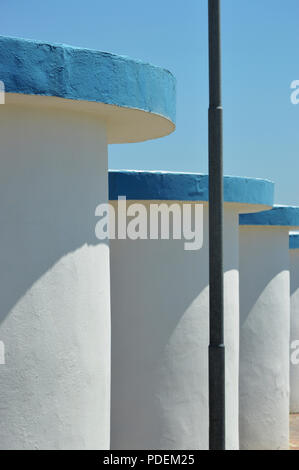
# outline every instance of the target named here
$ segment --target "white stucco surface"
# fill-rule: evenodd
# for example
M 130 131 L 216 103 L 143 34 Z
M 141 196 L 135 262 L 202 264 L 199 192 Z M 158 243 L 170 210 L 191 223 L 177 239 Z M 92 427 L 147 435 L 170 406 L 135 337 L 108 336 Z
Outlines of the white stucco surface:
M 290 312 L 289 241 L 288 227 L 255 227 L 240 226 L 240 448 L 246 450 L 266 450 L 287 449 L 289 445 L 289 366 Z
M 290 384 L 291 388 L 290 399 L 290 409 L 292 413 L 299 413 L 299 365 L 298 363 L 299 357 L 299 290 L 299 249 L 290 249 L 290 267 L 291 289 L 291 346 L 296 341 L 295 348 L 291 348 L 291 354 L 295 354 L 290 367 Z
M 208 205 L 204 205 L 204 246 L 198 251 L 184 251 L 184 240 L 111 240 L 112 344 L 112 390 L 111 445 L 113 449 L 208 449 L 208 360 L 209 326 L 208 247 Z M 238 408 L 239 338 L 239 295 L 238 250 L 238 206 L 226 204 L 225 209 L 225 327 L 226 354 L 227 426 L 227 448 L 238 449 Z
M 0 255 L 0 340 L 5 344 L 5 365 L 0 365 L 0 449 L 109 449 L 110 429 L 110 337 L 109 249 L 107 244 L 100 243 L 94 236 L 95 208 L 99 203 L 107 201 L 107 150 L 105 125 L 95 115 L 59 110 L 6 104 L 0 107 L 1 170 L 0 175 L 0 218 L 1 232 Z

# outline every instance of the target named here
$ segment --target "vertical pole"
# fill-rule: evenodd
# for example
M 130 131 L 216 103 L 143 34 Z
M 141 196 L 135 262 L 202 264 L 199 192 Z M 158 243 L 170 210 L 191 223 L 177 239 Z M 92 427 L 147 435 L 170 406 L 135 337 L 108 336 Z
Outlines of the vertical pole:
M 210 95 L 209 118 L 209 232 L 210 304 L 210 335 L 209 358 L 209 444 L 210 450 L 225 450 L 225 354 L 224 339 L 223 264 L 223 155 L 222 126 L 221 79 L 221 51 L 220 28 L 220 0 L 209 0 L 209 83 Z

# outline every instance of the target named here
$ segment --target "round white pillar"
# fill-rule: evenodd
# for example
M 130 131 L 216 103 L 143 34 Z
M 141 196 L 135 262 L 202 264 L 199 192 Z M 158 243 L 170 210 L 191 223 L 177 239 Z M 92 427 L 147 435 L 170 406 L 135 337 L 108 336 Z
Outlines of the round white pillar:
M 125 194 L 129 205 L 135 201 L 144 204 L 149 214 L 151 204 L 162 203 L 169 205 L 176 201 L 183 210 L 183 204 L 203 203 L 203 247 L 196 251 L 184 251 L 185 240 L 111 240 L 112 341 L 112 396 L 111 445 L 113 449 L 208 449 L 208 360 L 209 326 L 208 231 L 208 177 L 203 175 L 129 171 L 125 172 L 109 172 L 109 191 L 111 201 Z M 225 255 L 225 313 L 227 424 L 227 449 L 238 449 L 238 384 L 239 362 L 239 284 L 238 261 L 238 213 L 244 211 L 257 210 L 271 205 L 273 200 L 273 187 L 271 183 L 260 180 L 225 177 L 224 251 Z
M 291 296 L 291 354 L 290 377 L 290 409 L 291 413 L 299 413 L 299 234 L 292 234 L 290 237 L 290 274 Z
M 108 449 L 110 444 L 110 341 L 110 287 L 109 244 L 98 240 L 95 235 L 95 208 L 108 200 L 107 143 L 142 140 L 171 132 L 174 127 L 174 83 L 170 73 L 142 63 L 100 52 L 0 37 L 0 77 L 6 88 L 5 104 L 0 106 L 1 169 L 0 174 L 0 218 L 1 232 L 0 255 L 0 336 L 1 352 L 0 377 L 0 449 Z
M 290 353 L 289 349 L 290 333 L 290 287 L 289 264 L 289 232 L 292 226 L 299 226 L 299 208 L 276 206 L 273 210 L 257 214 L 240 215 L 240 447 L 245 450 L 270 450 L 287 449 L 289 445 L 289 373 Z

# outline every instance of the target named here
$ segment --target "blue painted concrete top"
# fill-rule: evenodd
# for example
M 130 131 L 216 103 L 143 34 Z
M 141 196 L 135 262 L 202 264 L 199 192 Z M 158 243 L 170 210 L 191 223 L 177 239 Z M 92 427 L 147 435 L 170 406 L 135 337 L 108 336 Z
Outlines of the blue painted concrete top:
M 276 226 L 295 227 L 299 227 L 299 207 L 285 206 L 276 206 L 270 210 L 257 213 L 245 214 L 240 215 L 240 225 L 255 226 Z
M 160 115 L 174 122 L 176 113 L 175 90 L 175 80 L 172 74 L 164 69 L 126 57 L 98 51 L 68 46 L 0 36 L 0 79 L 4 82 L 6 92 L 33 95 L 53 96 L 73 100 L 83 100 L 145 111 Z
M 291 234 L 290 237 L 289 241 L 290 243 L 289 245 L 290 249 L 299 249 L 299 234 Z
M 189 173 L 179 173 L 161 172 L 114 170 L 109 170 L 109 196 L 110 200 L 117 200 L 119 196 L 125 196 L 130 200 L 154 200 L 199 201 L 208 201 L 209 197 L 209 180 L 208 175 Z M 248 178 L 226 176 L 224 179 L 224 198 L 225 202 L 272 206 L 274 195 L 274 184 L 267 180 Z

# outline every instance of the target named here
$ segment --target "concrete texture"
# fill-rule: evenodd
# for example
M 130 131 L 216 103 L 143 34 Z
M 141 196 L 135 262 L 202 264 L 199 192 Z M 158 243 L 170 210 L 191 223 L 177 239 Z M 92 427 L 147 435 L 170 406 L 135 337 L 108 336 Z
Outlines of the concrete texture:
M 240 443 L 241 449 L 258 450 L 270 450 L 287 449 L 289 445 L 290 358 L 290 272 L 289 249 L 289 231 L 299 227 L 299 207 L 275 206 L 272 210 L 255 214 L 240 215 Z
M 167 70 L 125 57 L 98 51 L 68 46 L 0 36 L 0 76 L 5 86 L 7 102 L 20 102 L 21 94 L 25 103 L 49 106 L 49 101 L 57 107 L 62 106 L 64 110 L 66 105 L 78 110 L 86 110 L 102 116 L 109 124 L 107 128 L 107 143 L 133 142 L 161 137 L 172 132 L 175 127 L 176 102 L 175 97 L 175 80 L 172 74 Z
M 109 200 L 117 200 L 119 194 L 126 195 L 127 199 L 136 200 L 161 200 L 198 201 L 207 202 L 209 198 L 209 175 L 193 173 L 159 172 L 157 171 L 109 170 Z M 248 178 L 229 176 L 224 176 L 224 198 L 225 202 L 240 205 L 244 204 L 246 210 L 250 204 L 250 210 L 254 210 L 254 205 L 259 210 L 272 207 L 274 195 L 274 185 L 271 181 L 255 178 Z
M 150 202 L 149 197 L 167 203 L 167 199 L 178 200 L 188 200 L 205 202 L 203 217 L 204 244 L 200 251 L 184 252 L 184 240 L 111 240 L 112 348 L 111 449 L 208 449 L 208 363 L 209 317 L 208 240 L 208 204 L 203 200 L 207 192 L 207 178 L 202 175 L 181 175 L 141 172 L 109 172 L 110 198 L 115 199 L 119 195 L 126 195 L 130 200 L 139 195 L 139 202 L 143 202 L 149 208 Z M 267 184 L 260 182 L 265 191 L 261 190 L 259 199 L 247 204 L 241 190 L 243 181 L 238 181 L 238 199 L 225 205 L 224 253 L 225 287 L 225 315 L 227 418 L 227 449 L 239 449 L 238 415 L 239 336 L 239 285 L 238 214 L 243 210 L 257 210 L 259 201 L 262 208 L 268 203 L 272 203 Z M 243 188 L 247 188 L 248 182 L 244 182 Z M 143 201 L 142 193 L 148 201 Z
M 0 256 L 0 339 L 5 343 L 6 363 L 0 369 L 0 449 L 108 449 L 110 437 L 110 312 L 109 248 L 107 244 L 100 243 L 94 236 L 94 210 L 99 201 L 107 201 L 107 150 L 105 125 L 94 116 L 66 112 L 5 105 L 0 107 L 1 170 L 0 175 L 0 215 L 1 233 Z
M 107 143 L 140 141 L 166 135 L 174 130 L 175 108 L 175 80 L 168 71 L 144 63 L 102 52 L 13 38 L 0 37 L 0 76 L 5 86 L 5 105 L 0 107 L 1 168 L 0 175 L 0 221 L 1 227 L 0 260 L 0 327 L 1 363 L 5 352 L 5 364 L 0 367 L 0 449 L 46 449 L 63 450 L 108 449 L 110 444 L 110 391 L 111 351 L 109 244 L 98 240 L 95 235 L 95 209 L 100 204 L 108 202 Z
M 287 449 L 289 444 L 289 363 L 290 313 L 288 232 L 285 228 L 253 227 L 242 226 L 240 230 L 240 445 L 242 450 L 268 450 Z
M 290 409 L 291 413 L 299 413 L 299 246 L 297 247 L 299 236 L 290 236 L 292 248 L 290 250 L 290 267 L 291 289 L 291 342 L 290 340 L 291 348 L 291 354 L 295 356 L 291 362 L 290 369 L 290 385 L 291 389 L 290 394 Z M 295 344 L 295 350 L 291 347 Z

